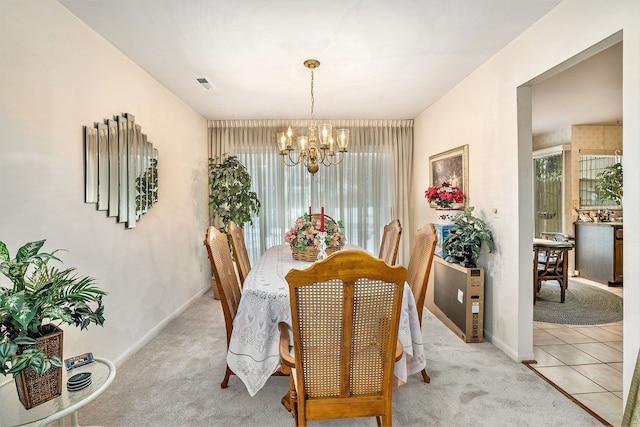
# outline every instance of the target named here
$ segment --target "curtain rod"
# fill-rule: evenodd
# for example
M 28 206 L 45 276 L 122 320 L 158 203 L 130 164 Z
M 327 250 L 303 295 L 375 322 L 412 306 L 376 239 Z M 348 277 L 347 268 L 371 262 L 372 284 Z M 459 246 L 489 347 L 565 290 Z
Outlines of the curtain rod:
M 208 120 L 208 128 L 271 128 L 285 128 L 289 126 L 296 127 L 305 127 L 309 126 L 309 119 L 303 119 L 287 120 L 285 119 L 270 119 L 266 120 Z M 316 119 L 316 123 L 321 123 L 325 122 L 337 127 L 348 127 L 352 128 L 365 127 L 373 127 L 412 128 L 414 121 L 412 120 L 361 119 L 343 120 L 338 120 Z

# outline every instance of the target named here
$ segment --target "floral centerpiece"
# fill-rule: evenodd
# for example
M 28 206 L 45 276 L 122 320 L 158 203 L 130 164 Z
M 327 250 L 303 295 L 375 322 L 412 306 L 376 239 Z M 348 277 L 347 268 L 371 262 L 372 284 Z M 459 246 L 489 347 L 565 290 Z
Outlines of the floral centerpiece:
M 308 254 L 304 256 L 304 260 L 315 260 L 321 241 L 319 236 L 320 230 L 320 220 L 304 212 L 304 214 L 296 219 L 295 223 L 291 229 L 285 233 L 285 241 L 291 246 L 293 258 L 301 257 L 300 252 L 307 252 Z M 325 219 L 325 231 L 326 235 L 324 242 L 326 245 L 326 252 L 330 253 L 343 248 L 347 239 L 341 231 L 344 227 L 341 220 L 335 222 L 328 218 Z
M 445 209 L 458 208 L 456 205 L 462 203 L 465 197 L 459 187 L 453 186 L 448 182 L 443 182 L 441 185 L 429 187 L 425 192 L 425 197 L 432 206 L 434 205 L 438 208 Z

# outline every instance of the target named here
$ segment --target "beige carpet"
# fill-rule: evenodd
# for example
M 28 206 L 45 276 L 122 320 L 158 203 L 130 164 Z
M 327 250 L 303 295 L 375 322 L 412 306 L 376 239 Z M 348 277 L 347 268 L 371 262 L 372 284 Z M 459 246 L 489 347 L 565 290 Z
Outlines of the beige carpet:
M 220 304 L 209 292 L 204 295 L 139 351 L 119 367 L 116 378 L 108 390 L 95 401 L 78 412 L 80 425 L 132 426 L 294 426 L 293 419 L 279 402 L 288 387 L 288 377 L 272 377 L 256 396 L 250 397 L 241 381 L 233 375 L 226 390 L 219 387 L 225 368 L 225 328 Z M 423 331 L 428 372 L 432 379 L 430 384 L 423 383 L 419 374 L 410 377 L 408 383 L 394 389 L 393 423 L 397 426 L 600 426 L 600 422 L 521 363 L 514 362 L 489 342 L 466 344 L 429 312 L 425 310 Z M 375 418 L 364 419 L 311 422 L 311 426 L 376 426 Z

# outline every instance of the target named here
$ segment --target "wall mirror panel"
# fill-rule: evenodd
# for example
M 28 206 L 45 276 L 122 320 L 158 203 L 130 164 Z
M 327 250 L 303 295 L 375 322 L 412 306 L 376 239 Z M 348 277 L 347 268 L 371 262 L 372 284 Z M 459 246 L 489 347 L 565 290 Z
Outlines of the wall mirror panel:
M 124 223 L 126 228 L 134 228 L 143 215 L 158 201 L 158 152 L 142 131 L 141 125 L 137 124 L 133 115 L 125 113 L 84 128 L 85 172 L 85 203 L 96 203 L 97 210 L 105 211 L 108 217 L 115 217 L 119 223 Z

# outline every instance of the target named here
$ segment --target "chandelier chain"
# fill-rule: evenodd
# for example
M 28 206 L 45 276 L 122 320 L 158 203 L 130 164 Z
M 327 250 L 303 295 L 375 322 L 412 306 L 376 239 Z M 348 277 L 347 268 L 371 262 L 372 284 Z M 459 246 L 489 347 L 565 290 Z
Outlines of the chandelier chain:
M 304 66 L 310 70 L 311 119 L 308 136 L 302 135 L 297 137 L 300 150 L 295 159 L 292 155 L 294 151 L 293 144 L 294 131 L 290 125 L 286 132 L 278 132 L 277 137 L 277 144 L 284 163 L 288 166 L 303 164 L 311 174 L 315 174 L 318 170 L 319 163 L 325 166 L 337 165 L 341 163 L 347 150 L 347 146 L 349 138 L 349 130 L 344 128 L 336 129 L 335 139 L 332 130 L 332 125 L 328 123 L 320 124 L 318 139 L 316 135 L 315 110 L 314 81 L 314 69 L 320 65 L 320 61 L 313 59 L 304 60 Z
M 315 102 L 314 93 L 314 71 L 312 67 L 311 71 L 311 119 L 313 124 L 315 122 L 314 113 L 314 106 Z

